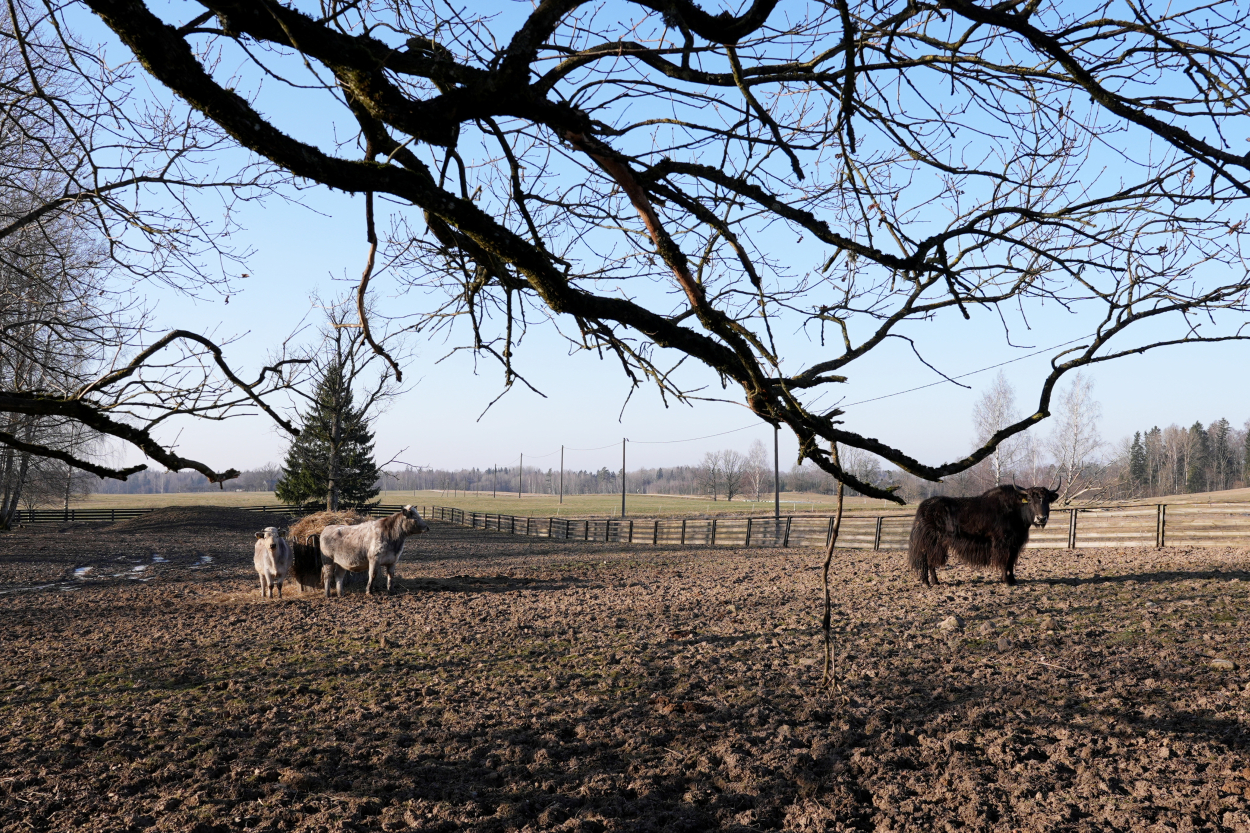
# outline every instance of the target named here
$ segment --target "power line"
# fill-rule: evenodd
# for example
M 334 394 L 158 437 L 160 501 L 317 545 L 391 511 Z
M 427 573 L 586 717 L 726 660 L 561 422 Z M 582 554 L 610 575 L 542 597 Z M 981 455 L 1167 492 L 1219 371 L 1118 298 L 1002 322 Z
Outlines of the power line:
M 671 444 L 688 442 L 711 438 L 739 432 L 751 428 L 768 424 L 761 422 L 753 422 L 753 423 L 734 429 L 709 435 L 698 437 L 677 440 L 657 441 L 642 441 L 630 440 L 631 443 L 642 444 Z
M 844 405 L 837 407 L 846 408 L 881 400 L 925 389 L 945 383 L 954 379 L 960 379 L 1039 355 L 1064 346 L 1092 337 L 1095 334 L 1089 334 L 1049 347 L 1040 349 L 1034 352 L 976 370 L 950 377 L 928 384 Z
M 964 378 L 1020 361 L 1090 338 L 1096 334 L 1089 334 L 1045 348 L 1005 361 L 923 385 L 839 406 L 843 409 L 886 399 L 922 390 L 949 382 L 956 379 Z M 673 440 L 650 441 L 636 440 L 628 440 L 634 444 L 678 444 L 703 440 L 740 432 L 766 424 L 760 420 L 734 429 L 703 436 Z M 592 448 L 577 448 L 567 447 L 563 450 L 582 452 L 597 451 L 617 447 L 617 441 L 606 445 Z M 532 455 L 536 460 L 554 455 L 558 451 L 553 451 L 543 455 Z

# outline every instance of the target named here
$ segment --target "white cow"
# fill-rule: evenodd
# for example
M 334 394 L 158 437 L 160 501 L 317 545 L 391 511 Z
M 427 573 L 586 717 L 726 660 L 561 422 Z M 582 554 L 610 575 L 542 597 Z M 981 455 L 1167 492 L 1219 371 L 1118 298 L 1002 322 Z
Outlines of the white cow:
M 321 532 L 320 545 L 324 563 L 323 578 L 326 597 L 330 596 L 331 580 L 336 584 L 337 595 L 341 596 L 345 573 L 368 571 L 366 594 L 371 594 L 378 567 L 384 567 L 387 574 L 387 594 L 391 592 L 394 568 L 402 553 L 405 539 L 408 535 L 428 532 L 429 528 L 415 508 L 409 505 L 399 512 L 386 517 L 354 525 L 329 525 Z
M 263 531 L 255 533 L 254 564 L 260 578 L 262 597 L 273 597 L 273 589 L 277 588 L 278 598 L 282 598 L 282 585 L 290 572 L 292 564 L 292 551 L 285 537 L 287 530 L 274 527 L 266 527 Z

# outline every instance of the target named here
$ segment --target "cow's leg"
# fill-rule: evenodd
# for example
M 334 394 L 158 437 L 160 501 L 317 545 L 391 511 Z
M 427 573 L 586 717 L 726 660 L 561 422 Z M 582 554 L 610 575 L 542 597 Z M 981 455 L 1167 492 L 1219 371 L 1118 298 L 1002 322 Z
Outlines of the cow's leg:
M 283 581 L 279 581 L 276 583 L 278 598 L 281 599 L 282 597 Z
M 322 572 L 322 580 L 324 587 L 325 598 L 330 598 L 331 594 L 331 588 L 333 576 L 333 569 L 327 565 L 323 565 Z
M 344 581 L 347 573 L 346 569 L 336 564 L 334 568 L 337 592 L 338 597 L 342 598 Z
M 387 576 L 387 594 L 390 595 L 392 591 L 392 583 L 394 576 L 394 564 L 386 564 Z
M 377 570 L 377 562 L 371 559 L 369 562 L 368 567 L 366 590 L 366 595 L 372 595 L 373 586 L 375 581 Z

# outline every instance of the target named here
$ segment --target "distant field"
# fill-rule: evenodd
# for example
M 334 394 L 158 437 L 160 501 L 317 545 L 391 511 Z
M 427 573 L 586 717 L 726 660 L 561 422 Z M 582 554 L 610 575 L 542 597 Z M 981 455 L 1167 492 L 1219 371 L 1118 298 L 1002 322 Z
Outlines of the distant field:
M 240 492 L 227 490 L 223 491 L 153 494 L 93 494 L 70 501 L 73 508 L 155 508 L 171 506 L 204 505 L 237 507 L 267 505 L 274 505 L 279 503 L 272 492 Z
M 565 495 L 562 505 L 557 496 L 541 494 L 498 493 L 493 499 L 489 493 L 424 490 L 424 491 L 384 492 L 384 503 L 405 503 L 453 507 L 467 511 L 486 512 L 524 516 L 599 516 L 618 517 L 621 513 L 621 495 Z M 644 517 L 719 514 L 771 514 L 774 504 L 772 499 L 756 502 L 738 499 L 714 501 L 697 497 L 639 494 L 626 494 L 626 515 Z M 781 513 L 787 515 L 815 512 L 825 514 L 834 510 L 836 504 L 832 496 L 783 492 L 781 496 Z M 847 511 L 864 512 L 900 507 L 884 501 L 854 498 L 847 501 Z
M 383 504 L 439 505 L 470 511 L 539 516 L 620 516 L 620 495 L 566 495 L 562 505 L 554 495 L 502 493 L 493 498 L 489 493 L 424 490 L 420 491 L 383 491 L 379 497 Z M 131 495 L 91 495 L 74 501 L 71 505 L 77 508 L 134 508 L 197 505 L 230 506 L 274 505 L 280 503 L 272 492 L 238 492 L 226 490 L 207 492 Z M 626 498 L 626 514 L 649 517 L 733 513 L 767 514 L 773 510 L 773 501 L 713 501 L 694 497 L 628 494 Z M 801 493 L 782 493 L 782 514 L 829 513 L 836 504 L 831 496 Z M 865 512 L 898 507 L 883 501 L 852 497 L 847 502 L 848 511 Z
M 383 491 L 379 499 L 385 504 L 439 505 L 470 511 L 529 516 L 583 516 L 615 517 L 620 515 L 620 495 L 566 495 L 562 504 L 554 495 L 524 493 L 519 499 L 515 493 L 499 493 L 493 499 L 489 493 L 424 490 L 420 491 Z M 75 508 L 132 508 L 198 505 L 231 506 L 274 505 L 280 503 L 272 492 L 238 492 L 227 489 L 223 491 L 135 495 L 91 495 L 71 502 Z M 731 502 L 682 496 L 627 494 L 626 515 L 641 517 L 722 514 L 769 514 L 773 507 L 773 500 L 754 502 L 737 499 Z M 1118 501 L 1116 505 L 1250 502 L 1250 488 L 1215 492 L 1152 498 L 1135 501 Z M 831 513 L 836 506 L 832 495 L 782 492 L 782 515 Z M 862 498 L 847 498 L 847 511 L 853 513 L 893 513 L 914 511 L 885 501 Z

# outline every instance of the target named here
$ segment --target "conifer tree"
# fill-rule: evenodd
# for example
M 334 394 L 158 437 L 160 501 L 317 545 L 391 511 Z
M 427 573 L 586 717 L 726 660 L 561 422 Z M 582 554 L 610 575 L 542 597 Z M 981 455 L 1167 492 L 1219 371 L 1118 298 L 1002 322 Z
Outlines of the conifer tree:
M 330 364 L 318 381 L 311 408 L 304 418 L 300 435 L 292 443 L 282 466 L 282 477 L 275 489 L 276 496 L 287 504 L 306 505 L 324 502 L 327 510 L 367 507 L 380 494 L 377 485 L 379 471 L 373 457 L 374 437 L 363 409 L 355 409 L 351 388 L 340 364 Z
M 1142 490 L 1148 485 L 1149 479 L 1148 461 L 1145 448 L 1142 442 L 1141 433 L 1136 431 L 1130 450 L 1129 471 L 1130 484 L 1135 491 Z
M 1208 485 L 1207 471 L 1210 454 L 1210 445 L 1207 433 L 1200 422 L 1195 422 L 1189 431 L 1191 445 L 1186 476 L 1186 486 L 1187 492 L 1192 493 L 1207 491 Z

